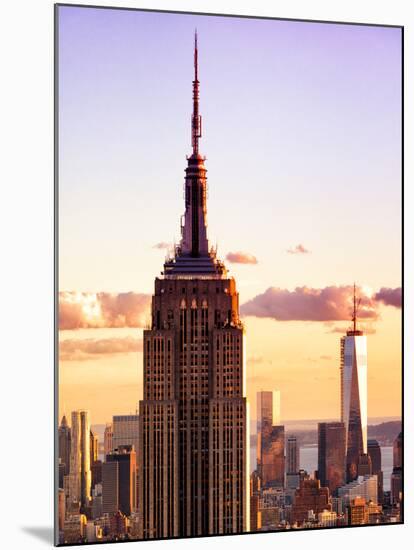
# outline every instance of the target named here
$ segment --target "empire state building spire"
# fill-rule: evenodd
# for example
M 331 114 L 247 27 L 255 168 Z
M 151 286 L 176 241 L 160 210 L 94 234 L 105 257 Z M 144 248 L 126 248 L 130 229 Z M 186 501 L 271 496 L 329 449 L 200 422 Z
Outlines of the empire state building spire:
M 201 116 L 199 113 L 199 91 L 198 68 L 198 59 L 197 36 L 197 31 L 196 29 L 194 40 L 194 70 L 193 93 L 193 100 L 192 129 L 192 141 L 193 155 L 198 155 L 199 149 L 199 139 L 202 135 L 201 124 Z
M 199 154 L 199 140 L 202 134 L 202 121 L 199 108 L 198 51 L 198 40 L 197 31 L 195 31 L 194 40 L 194 79 L 192 83 L 193 92 L 192 96 L 193 104 L 191 120 L 191 131 L 192 153 L 187 159 L 188 166 L 185 170 L 185 211 L 181 223 L 181 243 L 176 247 L 174 258 L 167 260 L 164 266 L 164 276 L 170 276 L 212 275 L 216 277 L 226 276 L 225 266 L 216 258 L 215 251 L 210 250 L 207 235 L 207 171 L 204 164 L 205 158 Z

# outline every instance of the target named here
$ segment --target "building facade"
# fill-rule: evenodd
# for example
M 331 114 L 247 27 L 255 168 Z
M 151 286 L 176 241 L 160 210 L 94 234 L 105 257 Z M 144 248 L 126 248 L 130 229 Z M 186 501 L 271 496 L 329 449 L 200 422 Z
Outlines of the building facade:
M 356 496 L 349 504 L 348 511 L 349 525 L 363 525 L 368 524 L 368 508 L 364 497 Z
M 131 414 L 129 415 L 117 415 L 113 416 L 112 431 L 113 431 L 112 440 L 112 447 L 111 451 L 120 447 L 121 446 L 134 446 L 135 452 L 138 453 L 139 443 L 139 414 Z
M 260 474 L 261 470 L 261 461 L 263 440 L 270 431 L 273 425 L 280 425 L 280 392 L 276 390 L 271 391 L 261 391 L 257 392 L 256 399 L 257 413 L 256 417 L 257 433 L 257 468 Z
M 372 473 L 373 474 L 377 475 L 378 487 L 378 502 L 382 505 L 384 498 L 383 480 L 382 461 L 382 457 L 381 448 L 377 440 L 373 439 L 368 439 L 368 453 L 370 456 L 371 461 Z
M 358 476 L 371 475 L 372 473 L 372 465 L 371 458 L 369 453 L 365 454 L 361 453 L 359 457 L 358 466 L 357 470 Z
M 283 487 L 285 483 L 285 437 L 284 426 L 273 426 L 262 436 L 261 447 L 261 458 L 259 470 L 263 488 L 276 487 Z
M 396 438 L 393 443 L 393 468 L 402 468 L 403 466 L 403 441 L 402 432 L 400 432 L 398 436 Z
M 399 505 L 402 501 L 403 473 L 403 437 L 401 431 L 394 441 L 393 446 L 393 468 L 391 476 L 391 502 L 393 506 Z
M 166 260 L 162 277 L 156 278 L 152 306 L 152 328 L 144 331 L 144 399 L 140 402 L 139 493 L 139 531 L 142 538 L 185 536 L 243 532 L 249 530 L 249 504 L 248 427 L 243 337 L 244 330 L 239 317 L 239 302 L 235 280 L 227 275 L 226 268 L 209 246 L 207 238 L 206 171 L 203 158 L 199 153 L 199 139 L 201 135 L 201 118 L 199 110 L 198 51 L 196 41 L 194 55 L 195 76 L 193 83 L 192 154 L 187 159 L 185 182 L 185 212 L 181 229 L 181 243 L 175 247 L 174 256 Z
M 136 455 L 134 446 L 130 445 L 116 447 L 112 453 L 107 455 L 105 464 L 118 463 L 117 473 L 118 481 L 118 510 L 122 512 L 127 517 L 136 511 L 136 505 L 137 501 L 136 490 L 137 485 L 136 478 Z M 103 482 L 103 488 L 105 493 L 105 482 Z
M 350 501 L 357 497 L 363 497 L 367 503 L 370 501 L 376 504 L 378 503 L 377 484 L 377 475 L 367 475 L 365 476 L 360 476 L 355 480 L 346 484 L 338 489 L 338 496 L 342 499 L 345 506 L 349 506 Z
M 110 461 L 108 462 L 104 462 L 102 466 L 102 512 L 105 514 L 113 514 L 117 512 L 119 508 L 119 464 L 115 461 Z
M 273 486 L 284 486 L 285 451 L 284 427 L 279 425 L 280 419 L 280 392 L 276 390 L 271 391 L 261 391 L 257 393 L 257 470 L 262 482 L 263 488 Z
M 353 328 L 347 331 L 346 336 L 341 337 L 341 359 L 340 363 L 341 385 L 341 421 L 345 424 L 346 447 L 346 467 L 347 481 L 352 481 L 358 477 L 358 466 L 361 454 L 367 454 L 367 339 L 361 330 L 357 330 L 357 310 L 355 290 L 354 284 L 354 301 Z
M 86 511 L 90 504 L 91 494 L 91 479 L 90 456 L 90 429 L 89 412 L 85 410 L 72 411 L 70 465 L 70 471 L 68 477 L 68 508 L 73 511 L 80 508 L 81 512 Z
M 286 474 L 295 474 L 299 472 L 300 466 L 300 453 L 298 441 L 295 436 L 289 436 L 286 441 Z
M 346 444 L 345 425 L 341 422 L 332 422 L 328 423 L 318 423 L 318 476 L 322 486 L 329 488 L 331 494 L 336 494 L 337 489 L 341 486 L 345 484 L 345 454 Z
M 105 427 L 104 434 L 104 457 L 111 452 L 112 452 L 113 448 L 113 427 L 111 423 L 107 423 Z
M 335 527 L 337 524 L 337 512 L 333 511 L 324 510 L 318 514 L 318 522 L 319 526 L 324 527 Z
M 90 465 L 92 466 L 94 462 L 98 461 L 98 446 L 99 442 L 98 439 L 98 435 L 96 434 L 91 430 L 90 431 Z
M 61 423 L 58 429 L 58 442 L 59 464 L 62 465 L 62 471 L 63 475 L 68 475 L 70 468 L 70 459 L 71 437 L 71 430 L 69 426 L 65 414 L 62 418 Z M 64 487 L 61 484 L 60 487 Z

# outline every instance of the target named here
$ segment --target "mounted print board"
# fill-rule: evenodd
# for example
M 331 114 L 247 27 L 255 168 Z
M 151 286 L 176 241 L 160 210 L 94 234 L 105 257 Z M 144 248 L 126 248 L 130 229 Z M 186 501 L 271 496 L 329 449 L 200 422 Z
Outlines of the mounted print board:
M 56 281 L 55 450 L 55 544 L 66 545 L 380 525 L 403 523 L 402 335 L 402 27 L 396 26 L 80 6 L 59 3 L 55 8 Z

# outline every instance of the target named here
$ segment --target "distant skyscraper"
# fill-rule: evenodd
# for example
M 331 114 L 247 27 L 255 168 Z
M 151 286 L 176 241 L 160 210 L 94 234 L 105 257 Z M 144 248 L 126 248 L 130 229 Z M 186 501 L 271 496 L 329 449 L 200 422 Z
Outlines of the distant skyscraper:
M 347 331 L 346 336 L 341 337 L 341 421 L 345 424 L 346 436 L 346 458 L 347 480 L 352 481 L 358 477 L 358 465 L 361 454 L 367 454 L 367 340 L 362 331 L 357 329 L 357 307 L 356 294 L 354 285 L 353 329 Z
M 133 445 L 127 445 L 119 447 L 106 457 L 107 462 L 118 462 L 119 494 L 119 509 L 124 515 L 129 516 L 136 511 L 136 500 L 137 502 L 136 491 L 137 484 L 136 481 L 136 454 Z
M 70 458 L 71 436 L 71 431 L 69 426 L 65 414 L 62 418 L 61 423 L 58 430 L 58 447 L 60 463 L 63 465 L 63 474 L 65 475 L 69 474 L 70 464 Z
M 152 328 L 144 332 L 144 398 L 140 403 L 139 489 L 140 533 L 142 538 L 185 536 L 243 532 L 249 530 L 249 506 L 248 427 L 242 322 L 239 317 L 239 301 L 235 280 L 227 276 L 226 268 L 209 246 L 207 236 L 207 186 L 205 160 L 199 153 L 199 139 L 201 135 L 201 118 L 199 111 L 198 51 L 196 40 L 194 55 L 195 74 L 193 84 L 192 153 L 187 159 L 185 182 L 185 212 L 181 229 L 182 237 L 173 257 L 166 260 L 162 277 L 155 280 L 155 292 L 152 299 Z
M 80 410 L 72 412 L 71 441 L 70 471 L 69 476 L 69 502 L 71 507 L 80 503 L 81 512 L 89 506 L 91 495 L 91 480 L 90 457 L 90 428 L 89 415 L 88 411 Z
M 403 445 L 402 432 L 400 432 L 393 444 L 393 468 L 391 476 L 391 503 L 394 505 L 400 504 L 402 500 L 403 466 Z
M 262 471 L 263 451 L 265 445 L 268 449 L 271 443 L 265 439 L 269 437 L 272 430 L 272 426 L 279 425 L 280 419 L 280 392 L 276 390 L 271 391 L 261 391 L 257 393 L 257 469 L 261 477 L 263 475 Z
M 372 473 L 375 474 L 382 469 L 381 448 L 377 440 L 373 439 L 368 439 L 368 452 L 370 456 L 371 460 L 372 469 Z
M 391 504 L 396 505 L 400 503 L 402 499 L 402 468 L 393 468 L 391 476 Z
M 113 432 L 112 445 L 112 450 L 123 446 L 133 445 L 136 453 L 138 452 L 139 446 L 139 414 L 132 414 L 130 415 L 121 415 L 113 416 L 113 421 L 112 428 Z
M 360 454 L 358 464 L 357 470 L 358 476 L 370 475 L 374 472 L 372 472 L 372 467 L 371 458 L 369 453 L 365 454 Z
M 90 431 L 90 465 L 92 466 L 94 462 L 98 460 L 98 435 L 96 434 L 91 430 Z
M 322 486 L 329 488 L 331 494 L 335 494 L 336 490 L 341 486 L 345 484 L 345 425 L 341 422 L 332 422 L 328 423 L 318 423 L 318 475 Z
M 111 445 L 112 444 L 111 452 L 121 447 L 128 446 L 133 446 L 137 457 L 138 457 L 139 447 L 139 414 L 130 414 L 128 415 L 119 415 L 113 416 Z M 135 506 L 137 503 L 137 496 L 139 491 L 138 482 L 138 472 L 137 470 L 135 475 L 136 479 L 136 487 Z M 136 469 L 138 466 L 138 458 L 136 461 Z
M 294 474 L 299 472 L 300 466 L 299 447 L 298 442 L 296 437 L 292 435 L 287 438 L 286 447 L 286 474 Z
M 403 463 L 402 457 L 403 449 L 402 436 L 402 432 L 400 432 L 398 436 L 396 438 L 393 443 L 393 468 L 402 468 L 402 461 Z
M 100 460 L 96 460 L 91 466 L 91 480 L 92 478 L 91 485 L 92 489 L 96 486 L 94 485 L 101 483 L 102 479 L 102 461 Z
M 378 485 L 378 501 L 381 505 L 383 502 L 383 476 L 382 467 L 381 448 L 377 440 L 373 439 L 368 439 L 368 452 L 371 458 L 372 474 L 377 475 Z
M 102 464 L 102 513 L 113 514 L 118 511 L 119 507 L 119 463 L 115 461 L 107 461 Z
M 271 428 L 262 439 L 261 452 L 261 460 L 259 473 L 264 488 L 273 487 L 284 487 L 285 471 L 285 439 L 284 426 L 272 426 Z
M 90 433 L 90 458 L 91 480 L 91 489 L 93 489 L 96 483 L 101 482 L 101 461 L 98 460 L 98 452 L 99 444 L 98 435 L 91 430 Z
M 113 428 L 111 423 L 107 423 L 104 432 L 104 458 L 105 460 L 106 455 L 112 452 L 113 448 Z

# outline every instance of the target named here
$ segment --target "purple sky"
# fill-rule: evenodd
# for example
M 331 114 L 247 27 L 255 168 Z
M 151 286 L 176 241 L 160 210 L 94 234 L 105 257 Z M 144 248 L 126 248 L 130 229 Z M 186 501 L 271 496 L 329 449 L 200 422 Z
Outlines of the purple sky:
M 193 30 L 198 27 L 201 95 L 204 134 L 200 151 L 206 155 L 209 180 L 209 233 L 213 243 L 217 238 L 221 252 L 243 248 L 268 262 L 268 268 L 275 269 L 274 252 L 305 241 L 310 248 L 322 251 L 318 270 L 309 274 L 314 285 L 321 284 L 320 268 L 328 282 L 347 283 L 356 278 L 378 286 L 398 284 L 400 223 L 400 29 L 326 24 L 61 7 L 59 19 L 60 94 L 61 282 L 68 289 L 152 287 L 153 274 L 160 268 L 160 253 L 153 252 L 151 244 L 178 236 L 179 218 L 183 211 L 182 192 L 185 156 L 190 150 L 190 128 Z M 126 258 L 139 251 L 148 268 L 137 282 L 135 267 Z M 122 259 L 128 265 L 121 280 L 115 262 Z M 345 254 L 358 265 L 358 272 L 341 261 Z M 293 274 L 278 270 L 282 286 Z M 109 253 L 114 261 L 109 265 L 101 259 Z M 341 264 L 341 281 L 332 266 Z

